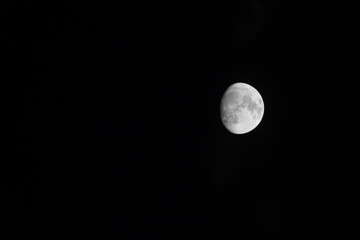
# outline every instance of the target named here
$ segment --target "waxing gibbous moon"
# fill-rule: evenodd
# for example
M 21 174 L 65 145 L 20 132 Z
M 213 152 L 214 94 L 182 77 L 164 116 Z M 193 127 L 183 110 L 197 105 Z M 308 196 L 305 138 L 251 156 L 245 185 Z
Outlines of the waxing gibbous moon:
M 263 117 L 264 111 L 264 105 L 263 100 L 259 92 L 253 87 L 245 83 L 235 83 L 228 87 L 223 96 L 221 102 L 221 111 L 220 109 L 222 123 L 223 123 L 226 129 L 235 134 L 242 134 L 247 133 L 251 131 L 256 128 L 261 121 Z

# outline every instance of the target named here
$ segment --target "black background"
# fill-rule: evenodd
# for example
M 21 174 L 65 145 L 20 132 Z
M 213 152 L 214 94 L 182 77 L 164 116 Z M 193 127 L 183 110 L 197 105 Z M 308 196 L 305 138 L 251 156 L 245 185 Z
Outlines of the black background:
M 273 1 L 246 0 L 211 3 L 176 2 L 158 3 L 88 1 L 84 2 L 30 3 L 19 6 L 9 3 L 3 11 L 6 21 L 11 79 L 17 93 L 13 99 L 16 149 L 6 172 L 7 189 L 6 218 L 16 230 L 11 230 L 12 237 L 55 239 L 83 238 L 114 239 L 350 239 L 351 235 L 348 219 L 350 193 L 343 185 L 344 173 L 331 171 L 339 167 L 325 153 L 330 146 L 320 139 L 320 132 L 326 123 L 311 111 L 323 100 L 309 103 L 315 87 L 324 83 L 314 81 L 313 67 L 318 65 L 318 48 L 324 44 L 318 39 L 321 19 L 317 21 L 311 5 L 298 1 Z M 265 105 L 264 119 L 254 131 L 243 135 L 230 134 L 222 125 L 219 114 L 220 99 L 226 88 L 234 82 L 245 82 L 255 87 L 262 95 Z

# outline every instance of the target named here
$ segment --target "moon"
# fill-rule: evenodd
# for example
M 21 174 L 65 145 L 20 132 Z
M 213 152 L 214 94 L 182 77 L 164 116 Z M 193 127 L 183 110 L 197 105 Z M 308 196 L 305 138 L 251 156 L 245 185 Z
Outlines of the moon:
M 247 133 L 251 131 L 256 128 L 261 121 L 263 117 L 264 111 L 264 103 L 262 98 L 259 92 L 253 87 L 248 84 L 239 82 L 240 83 L 235 83 L 228 87 L 223 96 L 221 102 L 220 110 L 221 118 L 222 122 L 226 129 L 232 133 L 237 134 L 242 134 Z

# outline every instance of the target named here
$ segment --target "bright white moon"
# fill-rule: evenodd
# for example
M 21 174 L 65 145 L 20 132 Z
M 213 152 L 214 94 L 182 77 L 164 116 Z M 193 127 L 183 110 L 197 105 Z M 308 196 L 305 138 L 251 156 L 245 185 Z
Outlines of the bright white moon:
M 264 104 L 261 96 L 259 92 L 253 87 L 245 83 L 235 83 L 229 87 L 225 92 L 222 98 L 221 103 L 221 118 L 224 125 L 229 131 L 235 134 L 242 134 L 247 133 L 251 131 L 258 126 L 262 119 L 264 112 Z

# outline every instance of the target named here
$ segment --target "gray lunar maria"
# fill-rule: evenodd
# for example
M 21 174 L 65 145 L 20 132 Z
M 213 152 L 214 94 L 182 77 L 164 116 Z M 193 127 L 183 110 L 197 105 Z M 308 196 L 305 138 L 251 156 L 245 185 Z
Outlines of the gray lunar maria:
M 228 87 L 223 96 L 221 102 L 221 118 L 224 125 L 231 133 L 238 134 L 242 134 L 247 133 L 251 131 L 258 126 L 262 119 L 264 112 L 264 105 L 263 100 L 259 92 L 253 87 L 245 83 L 236 83 Z

